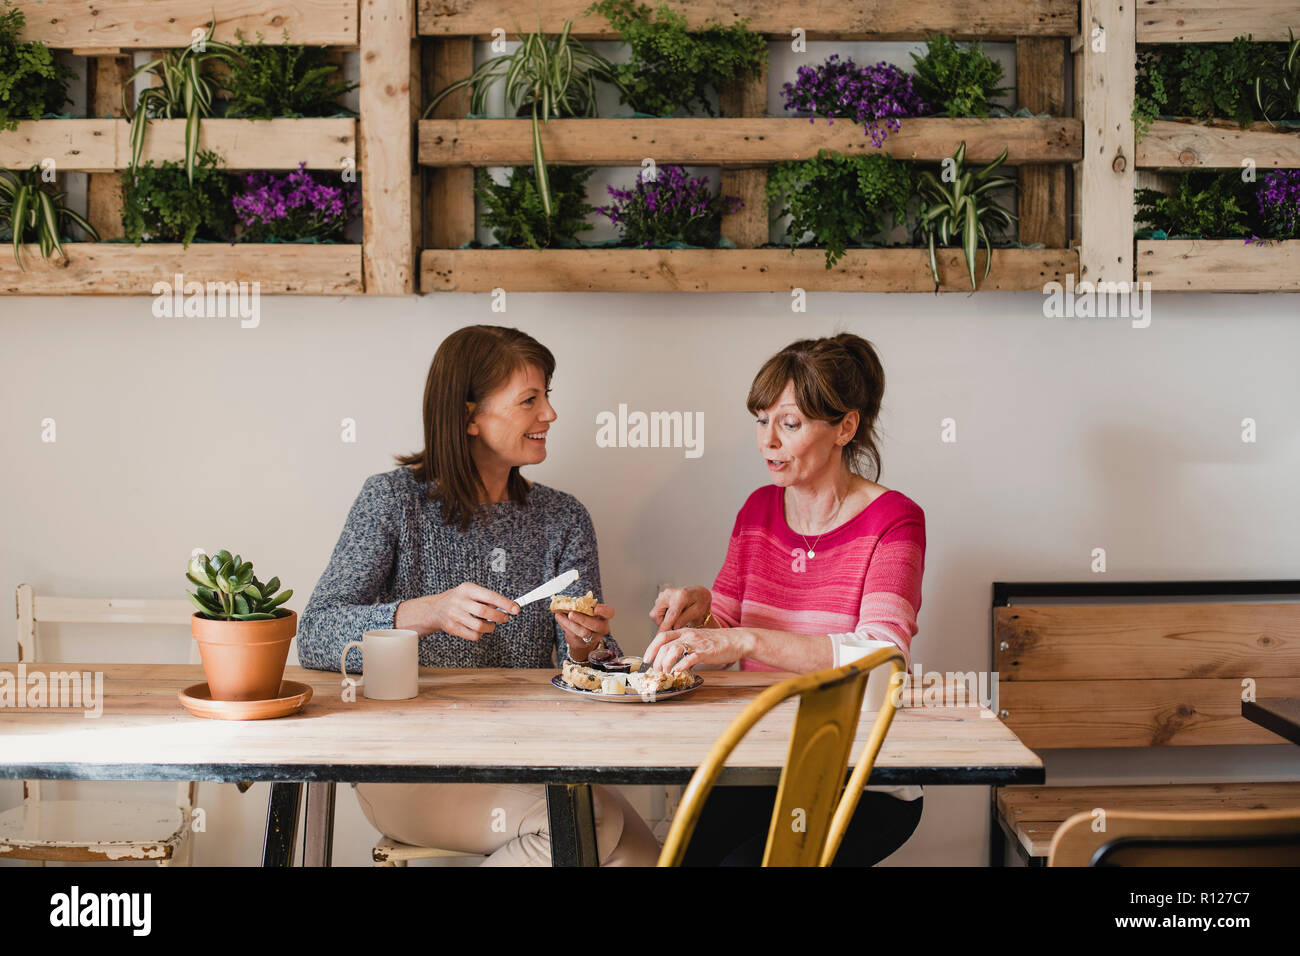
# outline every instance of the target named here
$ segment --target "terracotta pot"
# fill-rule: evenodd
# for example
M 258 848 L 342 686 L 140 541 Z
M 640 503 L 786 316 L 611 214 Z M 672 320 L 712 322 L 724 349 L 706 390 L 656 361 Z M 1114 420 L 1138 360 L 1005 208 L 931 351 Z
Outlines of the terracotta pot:
M 296 633 L 297 615 L 292 611 L 286 616 L 269 620 L 247 621 L 211 620 L 192 614 L 192 633 L 199 647 L 204 670 L 213 700 L 241 701 L 268 700 L 278 697 L 290 645 Z

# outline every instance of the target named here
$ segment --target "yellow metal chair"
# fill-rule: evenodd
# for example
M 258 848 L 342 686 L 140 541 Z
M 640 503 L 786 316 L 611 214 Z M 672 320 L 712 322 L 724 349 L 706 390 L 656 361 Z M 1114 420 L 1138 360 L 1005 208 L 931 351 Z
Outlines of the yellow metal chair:
M 1278 810 L 1217 812 L 1104 811 L 1104 816 L 1094 811 L 1077 812 L 1060 826 L 1051 843 L 1049 866 L 1123 865 L 1130 866 L 1300 866 L 1300 807 Z
M 660 855 L 659 866 L 680 866 L 708 795 L 728 757 L 751 728 L 777 705 L 794 696 L 801 697 L 786 762 L 781 775 L 762 866 L 829 866 L 836 854 L 898 707 L 905 670 L 904 654 L 896 648 L 882 648 L 851 664 L 789 679 L 766 689 L 735 719 L 710 750 L 687 787 Z M 874 720 L 868 740 L 847 784 L 842 786 L 862 708 L 869 672 L 888 661 L 892 667 L 888 693 Z M 796 810 L 802 810 L 802 830 L 792 825 Z

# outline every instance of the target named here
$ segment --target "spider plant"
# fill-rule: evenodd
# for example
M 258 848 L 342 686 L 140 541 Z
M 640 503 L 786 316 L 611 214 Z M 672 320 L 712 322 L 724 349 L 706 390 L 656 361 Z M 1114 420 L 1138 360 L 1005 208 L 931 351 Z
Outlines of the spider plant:
M 1009 226 L 1017 217 L 993 201 L 989 195 L 994 189 L 1015 184 L 1015 180 L 993 175 L 1008 154 L 1006 147 L 993 162 L 976 173 L 964 169 L 966 143 L 962 141 L 952 157 L 952 166 L 942 181 L 930 171 L 922 171 L 917 181 L 921 204 L 917 230 L 927 237 L 931 272 L 936 285 L 940 282 L 935 245 L 948 246 L 954 237 L 959 237 L 968 271 L 972 290 L 976 289 L 976 260 L 979 243 L 983 243 L 987 253 L 983 278 L 987 278 L 991 269 L 992 247 L 987 226 L 996 222 Z
M 518 116 L 528 107 L 531 112 L 534 168 L 544 210 L 548 219 L 552 214 L 552 202 L 538 118 L 544 123 L 553 116 L 596 117 L 596 79 L 622 87 L 613 64 L 569 35 L 574 21 L 566 20 L 558 37 L 548 38 L 542 34 L 539 10 L 537 32 L 526 35 L 516 24 L 516 32 L 524 38 L 514 53 L 500 55 L 485 62 L 469 76 L 449 85 L 435 95 L 424 112 L 425 118 L 450 94 L 464 88 L 470 89 L 470 112 L 483 113 L 487 91 L 498 80 L 505 81 L 507 109 L 514 107 Z
M 192 185 L 195 159 L 197 154 L 201 117 L 211 116 L 216 79 L 204 70 L 207 60 L 219 60 L 233 65 L 241 62 L 237 50 L 233 45 L 211 40 L 216 25 L 214 19 L 202 41 L 170 51 L 136 69 L 123 87 L 122 102 L 124 111 L 131 119 L 132 171 L 139 165 L 149 118 L 177 118 L 183 114 L 186 119 L 185 152 L 185 166 L 187 177 Z M 152 73 L 161 80 L 161 86 L 152 86 L 142 91 L 133 113 L 128 102 L 134 79 L 142 73 Z
M 1262 73 L 1256 76 L 1254 85 L 1256 101 L 1262 114 L 1271 126 L 1275 126 L 1271 113 L 1280 111 L 1279 120 L 1290 114 L 1300 116 L 1300 39 L 1295 38 L 1293 30 L 1288 27 L 1289 45 L 1285 54 L 1276 64 L 1271 76 Z M 1265 89 L 1266 79 L 1270 88 Z
M 19 267 L 25 271 L 21 257 L 21 247 L 24 242 L 38 242 L 44 260 L 48 261 L 53 250 L 65 257 L 60 234 L 63 221 L 69 219 L 95 240 L 100 239 L 97 231 L 81 216 L 62 205 L 66 193 L 58 190 L 56 185 L 42 183 L 42 171 L 38 164 L 18 174 L 0 170 L 0 219 L 12 232 L 14 256 Z

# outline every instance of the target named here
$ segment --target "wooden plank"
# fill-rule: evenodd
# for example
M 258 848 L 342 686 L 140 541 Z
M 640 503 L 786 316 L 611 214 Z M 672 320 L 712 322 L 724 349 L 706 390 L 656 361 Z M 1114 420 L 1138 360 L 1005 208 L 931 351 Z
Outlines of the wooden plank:
M 228 170 L 295 169 L 302 161 L 310 168 L 338 170 L 344 158 L 356 157 L 357 120 L 349 118 L 290 118 L 263 120 L 213 118 L 201 122 L 199 148 L 210 149 L 222 156 Z M 54 157 L 60 171 L 105 172 L 124 169 L 131 163 L 130 124 L 124 119 L 71 119 L 59 120 L 20 121 L 16 130 L 0 133 L 0 168 L 23 169 L 45 157 Z M 186 120 L 150 120 L 141 161 L 183 161 Z
M 1215 121 L 1208 123 L 1157 120 L 1152 123 L 1150 131 L 1136 146 L 1138 168 L 1173 169 L 1241 169 L 1244 159 L 1252 159 L 1258 169 L 1300 167 L 1300 136 L 1296 132 L 1274 129 L 1266 122 L 1257 122 L 1244 130 L 1231 121 Z
M 1223 292 L 1300 292 L 1300 240 L 1285 241 L 1263 246 L 1246 244 L 1241 240 L 1142 240 L 1137 243 L 1138 279 L 1151 282 L 1152 291 Z
M 662 118 L 554 119 L 543 125 L 542 139 L 548 162 L 562 164 L 639 166 L 643 157 L 652 156 L 659 162 L 727 166 L 740 166 L 810 158 L 822 147 L 849 154 L 878 151 L 861 127 L 844 121 L 834 123 L 785 117 L 713 118 Z M 902 120 L 902 128 L 887 137 L 882 150 L 897 159 L 938 161 L 952 154 L 963 139 L 967 144 L 967 161 L 990 162 L 1006 147 L 1010 150 L 1007 162 L 1070 162 L 1082 158 L 1082 124 L 1073 118 L 956 119 L 924 117 Z M 525 119 L 429 119 L 419 123 L 419 162 L 437 166 L 471 165 L 480 166 L 517 165 L 532 163 L 531 122 Z
M 1082 0 L 1082 46 L 1077 56 L 1083 60 L 1082 77 L 1084 156 L 1076 181 L 1083 216 L 1080 255 L 1081 277 L 1088 282 L 1134 282 L 1133 240 L 1134 136 L 1131 112 L 1135 94 L 1135 18 L 1132 0 Z
M 704 250 L 644 249 L 563 250 L 426 250 L 421 257 L 421 291 L 483 292 L 501 286 L 517 291 L 691 292 L 741 292 L 786 291 L 794 287 L 822 291 L 934 292 L 926 249 L 850 249 L 831 271 L 826 269 L 823 251 L 803 249 Z M 980 290 L 1040 291 L 1047 281 L 1064 281 L 1065 275 L 1077 269 L 1077 257 L 1072 250 L 995 249 L 992 272 L 979 286 Z M 960 249 L 944 249 L 938 255 L 943 291 L 971 291 Z M 984 251 L 977 258 L 977 278 L 983 274 Z
M 357 46 L 357 0 L 294 0 L 293 4 L 274 0 L 228 0 L 210 5 L 189 0 L 112 0 L 111 4 L 92 0 L 43 0 L 38 4 L 24 4 L 27 22 L 21 36 L 25 41 L 38 40 L 51 47 L 75 50 L 82 56 L 97 52 L 107 56 L 128 49 L 179 47 L 190 44 L 194 29 L 206 29 L 216 15 L 215 40 L 234 43 L 238 29 L 252 42 L 259 30 L 267 43 L 280 44 L 287 27 L 291 44 Z
M 1137 20 L 1137 39 L 1139 43 L 1214 42 L 1229 42 L 1238 36 L 1251 35 L 1255 41 L 1285 41 L 1288 36 L 1288 27 L 1297 27 L 1297 11 L 1295 0 L 1227 0 L 1220 2 L 1205 0 L 1139 0 Z
M 23 261 L 27 271 L 21 271 L 11 255 L 0 256 L 0 294 L 33 295 L 151 295 L 157 282 L 170 283 L 177 272 L 187 281 L 214 282 L 260 282 L 261 294 L 354 294 L 362 291 L 362 251 L 356 244 L 247 244 L 201 243 L 184 249 L 178 244 L 64 243 L 69 259 L 43 262 L 36 245 L 23 246 Z
M 1287 677 L 1300 676 L 1300 603 L 1249 604 L 1216 603 L 1133 605 L 1022 605 L 994 608 L 995 667 L 1002 681 L 1113 680 L 1117 694 L 1126 694 L 1129 683 L 1148 678 L 1196 678 Z
M 999 684 L 998 707 L 1008 715 L 1001 719 L 1032 749 L 1216 745 L 1295 745 L 1241 717 L 1242 681 L 1235 679 L 1138 680 L 1070 681 L 1010 681 Z M 1300 678 L 1259 678 L 1256 688 L 1257 697 L 1286 697 L 1300 694 Z
M 668 7 L 686 17 L 689 25 L 696 28 L 713 19 L 725 24 L 748 16 L 750 31 L 789 38 L 794 27 L 806 29 L 808 39 L 918 39 L 942 32 L 957 37 L 1013 38 L 1026 35 L 1067 36 L 1078 30 L 1078 6 L 1074 0 L 1005 0 L 994 5 L 976 0 L 854 0 L 805 8 L 782 0 L 749 0 L 741 6 L 721 0 L 669 0 Z M 538 4 L 533 0 L 419 0 L 419 28 L 421 35 L 489 37 L 492 28 L 503 27 L 513 36 L 538 29 Z M 559 33 L 566 18 L 574 21 L 572 36 L 591 39 L 615 39 L 617 35 L 602 16 L 583 16 L 590 0 L 548 0 L 541 11 L 541 29 L 547 33 Z
M 739 198 L 743 204 L 735 213 L 723 213 L 720 234 L 740 248 L 758 248 L 770 242 L 769 211 L 766 204 L 767 168 L 759 166 L 750 168 L 736 167 L 724 167 L 720 172 L 720 196 Z M 720 93 L 721 114 L 728 117 L 761 117 L 766 114 L 768 69 L 765 64 L 759 76 L 732 84 Z
M 412 293 L 415 285 L 415 253 L 414 230 L 418 221 L 413 205 L 412 135 L 416 100 L 412 85 L 412 74 L 418 75 L 418 53 L 414 39 L 414 0 L 362 0 L 360 17 L 361 69 L 360 81 L 361 179 L 363 195 L 365 287 L 369 294 L 396 295 Z
M 1018 239 L 1025 244 L 1042 243 L 1049 248 L 1065 248 L 1067 244 L 1067 220 L 1066 167 L 1026 163 L 1018 167 L 1017 214 Z M 1017 105 L 1033 112 L 1061 116 L 1065 111 L 1066 40 L 1059 38 L 1027 37 L 1018 39 L 1016 50 Z
M 1300 783 L 1278 782 L 1139 785 L 1019 786 L 1000 787 L 996 789 L 998 810 L 1009 821 L 1020 822 L 1063 821 L 1075 813 L 1096 808 L 1139 810 L 1181 810 L 1189 812 L 1205 812 L 1217 810 L 1260 810 L 1300 806 Z
M 762 689 L 792 675 L 781 672 L 704 671 L 705 685 L 690 696 L 651 706 L 610 706 L 569 695 L 550 685 L 556 669 L 421 669 L 419 697 L 402 701 L 342 700 L 338 672 L 287 667 L 284 678 L 312 684 L 315 695 L 298 716 L 259 723 L 255 732 L 234 732 L 227 722 L 190 718 L 178 705 L 177 690 L 204 679 L 201 666 L 165 664 L 41 663 L 43 670 L 103 672 L 103 714 L 89 721 L 78 708 L 12 708 L 0 723 L 0 778 L 28 765 L 74 764 L 83 769 L 63 772 L 92 779 L 98 768 L 142 764 L 187 775 L 199 767 L 227 766 L 239 769 L 313 766 L 398 767 L 416 775 L 440 768 L 601 768 L 601 780 L 639 770 L 669 770 L 684 781 L 693 773 L 719 735 Z M 874 770 L 898 774 L 961 777 L 974 769 L 989 768 L 1001 775 L 1041 776 L 1042 762 L 983 708 L 912 709 L 897 713 Z M 728 760 L 728 772 L 754 770 L 772 777 L 785 763 L 797 703 L 791 699 L 762 718 Z M 872 723 L 864 719 L 857 728 L 854 754 L 864 745 Z M 17 664 L 0 662 L 0 671 L 17 674 Z M 212 779 L 210 771 L 184 779 Z
M 122 116 L 122 89 L 129 83 L 133 67 L 131 56 L 106 56 L 90 59 L 87 64 L 87 110 L 91 117 Z M 90 174 L 87 186 L 87 218 L 96 229 L 101 239 L 119 238 L 123 236 L 121 217 L 123 197 L 121 176 L 114 173 Z M 0 152 L 4 149 L 4 134 L 0 132 Z
M 454 249 L 475 239 L 476 213 L 473 189 L 474 169 L 467 167 L 423 168 L 427 183 L 423 213 L 427 245 L 433 248 Z M 437 38 L 425 43 L 425 94 L 430 98 L 451 83 L 473 72 L 473 41 L 467 38 Z M 444 99 L 432 115 L 436 118 L 458 118 L 469 113 L 468 92 L 463 90 Z

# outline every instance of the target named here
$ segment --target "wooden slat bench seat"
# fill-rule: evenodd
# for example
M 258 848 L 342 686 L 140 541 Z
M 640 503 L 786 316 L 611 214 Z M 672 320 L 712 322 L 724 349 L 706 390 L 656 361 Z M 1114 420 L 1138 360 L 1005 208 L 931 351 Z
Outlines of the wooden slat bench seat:
M 992 614 L 992 668 L 998 675 L 998 716 L 1031 750 L 1166 747 L 1295 745 L 1240 716 L 1243 698 L 1300 697 L 1300 581 L 1222 581 L 1218 582 L 1140 582 L 1108 584 L 995 584 Z M 1130 785 L 1099 780 L 1096 786 L 1051 786 L 1051 765 L 1047 764 L 1048 786 L 993 788 L 990 865 L 1003 866 L 1007 840 L 1030 866 L 1045 864 L 1056 829 L 1074 813 L 1101 810 L 1168 811 L 1279 809 L 1300 807 L 1300 782 L 1236 781 Z M 1224 773 L 1221 751 L 1215 765 L 1196 770 L 1199 779 Z
M 1118 786 L 1006 787 L 996 788 L 997 813 L 1006 833 L 1030 859 L 1046 859 L 1053 836 L 1062 823 L 1076 813 L 1096 810 L 1181 811 L 1275 810 L 1300 806 L 1300 783 L 1281 783 L 1138 785 Z

